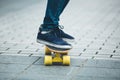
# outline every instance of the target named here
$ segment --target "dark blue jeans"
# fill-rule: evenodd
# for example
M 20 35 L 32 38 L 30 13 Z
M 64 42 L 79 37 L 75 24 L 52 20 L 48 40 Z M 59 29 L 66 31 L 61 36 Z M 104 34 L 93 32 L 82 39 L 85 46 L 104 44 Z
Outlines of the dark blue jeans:
M 69 0 L 48 0 L 46 11 L 46 12 L 43 23 L 44 28 L 53 28 L 58 25 L 59 25 L 59 18 L 61 14 L 66 6 L 68 4 Z

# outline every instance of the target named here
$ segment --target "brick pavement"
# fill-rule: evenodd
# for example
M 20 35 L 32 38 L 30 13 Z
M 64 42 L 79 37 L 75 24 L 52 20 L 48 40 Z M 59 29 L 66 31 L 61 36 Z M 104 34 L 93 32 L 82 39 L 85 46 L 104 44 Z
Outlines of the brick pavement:
M 76 40 L 74 44 L 73 43 L 74 48 L 70 51 L 71 61 L 71 65 L 69 66 L 59 66 L 55 65 L 51 66 L 45 66 L 43 65 L 44 53 L 44 46 L 41 44 L 37 44 L 36 42 L 36 38 L 39 26 L 42 22 L 44 15 L 46 1 L 42 1 L 39 3 L 32 3 L 34 4 L 28 7 L 23 7 L 20 9 L 11 11 L 1 16 L 0 17 L 0 80 L 48 80 L 46 79 L 53 80 L 120 80 L 120 35 L 119 37 L 120 31 L 120 7 L 120 2 L 119 0 L 113 1 L 115 0 L 108 0 L 110 1 L 104 0 L 71 0 L 69 4 L 62 15 L 61 16 L 61 22 L 59 22 L 65 26 L 65 31 L 75 36 Z

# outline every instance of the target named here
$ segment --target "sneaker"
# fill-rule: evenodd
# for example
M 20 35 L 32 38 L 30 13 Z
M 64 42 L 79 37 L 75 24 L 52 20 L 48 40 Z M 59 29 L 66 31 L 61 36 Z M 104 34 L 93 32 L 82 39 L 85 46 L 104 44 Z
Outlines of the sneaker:
M 73 37 L 70 35 L 66 33 L 62 30 L 64 27 L 64 26 L 59 25 L 59 26 L 54 29 L 56 30 L 54 30 L 56 34 L 58 37 L 63 39 L 64 41 L 69 42 L 74 42 L 74 37 Z
M 72 46 L 60 38 L 56 36 L 56 33 L 55 35 L 54 30 L 42 30 L 42 28 L 40 28 L 40 32 L 39 30 L 37 37 L 37 42 L 43 44 L 56 47 L 56 48 L 67 49 L 71 49 L 72 47 Z

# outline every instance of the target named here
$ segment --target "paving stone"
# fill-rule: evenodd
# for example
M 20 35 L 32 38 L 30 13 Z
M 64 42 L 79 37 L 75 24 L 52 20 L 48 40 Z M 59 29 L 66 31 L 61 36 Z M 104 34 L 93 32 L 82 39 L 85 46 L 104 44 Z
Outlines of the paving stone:
M 5 63 L 7 64 L 0 64 L 0 70 L 1 74 L 2 72 L 7 73 L 18 73 L 24 70 L 28 65 L 15 64 Z
M 8 64 L 12 63 L 17 64 L 31 64 L 39 58 L 40 57 L 33 57 L 19 56 L 13 56 L 5 55 L 7 56 L 1 55 L 0 58 L 0 63 L 7 63 L 5 64 L 9 63 Z
M 116 56 L 112 56 L 113 59 L 120 59 L 120 55 L 118 56 L 119 55 Z
M 84 68 L 80 70 L 78 74 L 79 76 L 88 77 L 92 77 L 92 78 L 96 77 L 100 78 L 98 77 L 107 78 L 115 78 L 113 79 L 117 78 L 115 79 L 120 79 L 120 75 L 119 77 L 120 73 L 119 69 L 115 69 L 101 68 L 97 68 L 93 67 L 95 68 L 89 67 L 91 68 L 87 67 L 84 67 Z
M 9 53 L 1 53 L 2 56 L 24 56 L 28 57 L 32 54 L 21 54 Z
M 73 49 L 69 51 L 69 55 L 75 56 L 79 56 L 83 51 L 84 50 L 80 48 L 80 50 L 78 47 L 77 49 Z
M 1 73 L 0 71 L 0 79 L 3 80 L 11 80 L 17 75 L 14 73 L 3 73 L 5 72 Z
M 15 78 L 12 79 L 17 80 L 27 80 L 25 79 L 32 80 L 48 80 L 46 79 L 53 80 L 65 80 L 66 79 L 65 76 L 55 75 L 56 76 L 52 75 L 47 75 L 33 74 L 31 77 L 32 72 L 31 74 L 23 74 Z
M 86 76 L 88 77 L 84 76 L 77 76 L 73 79 L 78 80 L 119 80 L 120 78 L 118 77 L 96 77 Z
M 17 53 L 21 50 L 16 50 L 12 51 L 0 51 L 2 54 L 0 55 L 11 54 L 19 54 Z
M 0 51 L 4 51 L 10 48 L 8 47 L 0 47 Z
M 115 69 L 119 69 L 120 67 L 119 68 L 120 64 L 120 61 L 118 60 L 112 59 L 114 60 L 108 59 L 89 59 L 85 65 L 87 67 L 93 67 L 100 68 L 98 67 L 102 68 L 106 68 Z
M 96 59 L 109 59 L 111 55 L 94 55 L 93 58 Z
M 48 67 L 37 65 L 32 65 L 31 67 L 22 74 L 20 76 L 16 77 L 21 80 L 26 78 L 31 80 L 32 79 L 36 80 L 39 79 L 43 79 L 44 80 L 49 78 L 50 80 L 54 79 L 53 80 L 55 79 L 56 80 L 57 77 L 57 80 L 64 80 L 66 76 L 64 75 L 68 75 L 66 74 L 70 71 L 71 67 L 65 66 L 67 67 L 63 66 L 58 66 L 60 67 L 56 66 L 51 66 L 53 67 L 48 66 Z M 33 74 L 33 76 L 29 76 L 32 74 Z M 60 69 L 62 70 L 59 70 Z
M 27 73 L 31 73 L 45 75 L 60 75 L 64 76 L 65 75 L 70 71 L 71 67 L 67 66 L 58 66 L 60 67 L 56 66 L 53 66 L 49 67 L 51 66 L 45 67 L 43 64 L 42 66 L 38 65 L 33 65 L 28 69 L 29 70 L 25 72 Z M 38 68 L 38 66 L 39 66 L 39 67 Z M 59 70 L 60 69 L 62 70 Z M 59 71 L 59 72 L 58 73 L 58 71 Z
M 113 49 L 107 49 L 109 50 L 105 49 L 101 49 L 103 50 L 99 50 L 98 53 L 100 55 L 110 55 L 114 54 L 113 51 Z

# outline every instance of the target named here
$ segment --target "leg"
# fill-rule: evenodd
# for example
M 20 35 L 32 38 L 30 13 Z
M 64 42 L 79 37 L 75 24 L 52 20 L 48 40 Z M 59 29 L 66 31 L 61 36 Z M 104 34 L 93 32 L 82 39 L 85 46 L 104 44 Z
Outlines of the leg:
M 70 0 L 48 0 L 46 12 L 45 17 L 43 22 L 44 28 L 53 28 L 58 25 L 59 25 L 59 17 L 63 11 L 69 1 Z
M 61 6 L 61 8 L 58 13 L 57 15 L 58 19 L 59 17 L 67 5 L 69 1 L 70 0 L 62 0 L 61 4 L 63 4 L 63 6 Z
M 65 7 L 69 1 L 70 0 L 48 0 L 46 12 L 44 20 L 42 25 L 40 26 L 39 31 L 37 37 L 37 42 L 40 43 L 47 45 L 56 47 L 57 48 L 66 49 L 70 49 L 72 48 L 71 44 L 68 43 L 61 38 L 63 37 L 58 37 L 61 35 L 61 32 L 64 33 L 61 31 L 60 30 L 58 31 L 59 26 L 58 28 L 59 22 L 59 17 L 60 15 L 63 11 Z M 63 35 L 65 34 L 62 34 Z

